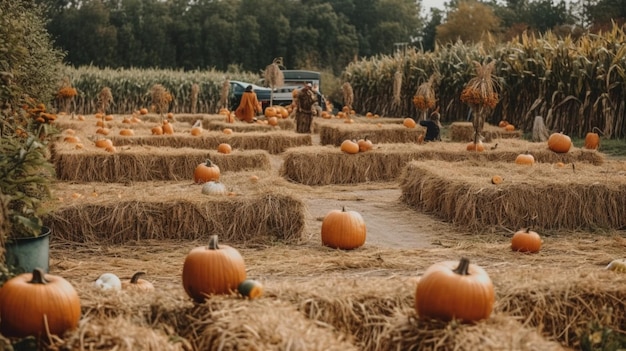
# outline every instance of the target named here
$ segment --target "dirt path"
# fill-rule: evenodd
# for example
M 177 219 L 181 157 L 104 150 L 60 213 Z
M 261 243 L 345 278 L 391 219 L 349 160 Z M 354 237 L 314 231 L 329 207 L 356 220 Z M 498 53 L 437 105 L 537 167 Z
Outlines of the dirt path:
M 391 182 L 373 187 L 369 187 L 358 184 L 353 187 L 344 186 L 339 189 L 332 187 L 321 187 L 316 189 L 315 193 L 306 193 L 302 194 L 308 210 L 307 224 L 312 237 L 321 232 L 321 224 L 324 217 L 331 209 L 340 209 L 345 206 L 346 210 L 356 211 L 362 215 L 366 223 L 367 229 L 366 245 L 371 245 L 390 248 L 425 248 L 432 247 L 442 233 L 448 233 L 452 230 L 448 224 L 438 221 L 430 216 L 417 212 L 400 202 L 401 191 L 397 184 Z M 282 157 L 278 155 L 271 155 L 271 165 L 277 173 L 282 165 Z M 313 145 L 319 144 L 319 136 L 313 133 Z

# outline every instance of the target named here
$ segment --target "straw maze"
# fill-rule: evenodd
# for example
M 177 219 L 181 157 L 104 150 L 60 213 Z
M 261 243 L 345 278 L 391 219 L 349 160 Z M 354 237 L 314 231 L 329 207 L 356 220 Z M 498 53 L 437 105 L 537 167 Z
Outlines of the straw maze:
M 601 269 L 626 250 L 624 235 L 599 235 L 592 240 L 565 240 L 557 234 L 564 231 L 624 229 L 626 168 L 621 164 L 605 160 L 601 153 L 578 149 L 559 156 L 540 146 L 518 140 L 499 140 L 500 147 L 478 154 L 465 152 L 463 142 L 418 144 L 381 138 L 372 151 L 349 156 L 333 145 L 318 145 L 287 130 L 243 131 L 225 137 L 216 129 L 196 138 L 185 134 L 192 123 L 176 122 L 173 136 L 150 136 L 136 128 L 136 137 L 115 137 L 117 152 L 109 154 L 85 141 L 82 149 L 59 141 L 51 151 L 59 179 L 52 211 L 46 220 L 57 235 L 51 271 L 62 275 L 77 285 L 83 305 L 83 321 L 78 330 L 49 341 L 52 349 L 137 350 L 559 350 L 615 344 L 615 334 L 626 330 L 626 275 Z M 442 245 L 420 250 L 370 247 L 344 252 L 321 247 L 315 233 L 309 233 L 303 196 L 311 186 L 353 185 L 378 181 L 399 183 L 403 203 L 447 222 L 481 240 L 459 238 L 460 234 L 442 235 Z M 419 319 L 413 308 L 416 278 L 432 263 L 464 256 L 487 269 L 496 287 L 496 306 L 491 318 L 476 324 L 461 324 Z M 207 233 L 218 233 L 221 241 L 237 247 L 245 258 L 249 276 L 262 281 L 266 291 L 261 299 L 245 300 L 235 296 L 214 297 L 203 304 L 192 304 L 180 286 L 181 262 L 192 247 L 206 245 Z M 123 272 L 120 277 L 145 269 L 157 287 L 156 293 L 103 293 L 90 286 L 102 269 Z M 200 194 L 200 186 L 192 181 L 191 169 L 207 157 L 219 165 L 231 196 L 215 198 Z M 536 256 L 510 252 L 508 237 L 492 233 L 503 227 L 515 230 L 525 225 L 547 232 L 544 249 Z M 530 150 L 538 162 L 533 168 L 512 164 L 516 154 Z M 223 155 L 213 151 L 223 140 L 260 147 L 234 147 L 233 154 Z M 334 122 L 319 125 L 319 133 L 343 135 L 345 127 Z M 73 130 L 85 140 L 94 137 L 90 119 L 84 127 L 71 121 Z M 354 124 L 355 137 L 371 131 L 373 126 Z M 488 183 L 491 176 L 498 173 L 506 180 L 498 186 Z M 283 160 L 277 175 L 274 162 L 277 156 Z M 568 165 L 562 168 L 555 166 L 558 161 Z M 260 177 L 257 182 L 250 181 L 252 175 Z

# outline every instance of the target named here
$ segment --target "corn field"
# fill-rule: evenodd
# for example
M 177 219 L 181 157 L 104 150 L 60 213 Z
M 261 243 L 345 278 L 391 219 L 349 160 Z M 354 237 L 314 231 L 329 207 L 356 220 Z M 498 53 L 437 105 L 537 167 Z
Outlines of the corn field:
M 568 37 L 560 38 L 550 32 L 538 38 L 524 35 L 517 40 L 502 44 L 487 42 L 474 45 L 459 43 L 437 48 L 433 53 L 409 50 L 403 55 L 380 56 L 352 63 L 345 69 L 344 78 L 352 85 L 354 92 L 353 108 L 359 112 L 371 112 L 386 116 L 417 116 L 418 112 L 412 102 L 417 88 L 436 72 L 440 78 L 434 86 L 443 121 L 449 122 L 469 119 L 469 107 L 460 101 L 461 91 L 475 74 L 473 60 L 481 63 L 496 60 L 495 72 L 500 86 L 500 101 L 486 121 L 496 125 L 502 118 L 523 131 L 531 131 L 535 116 L 543 116 L 547 127 L 553 131 L 561 131 L 569 135 L 582 137 L 596 126 L 609 138 L 626 138 L 626 38 L 623 28 L 615 26 L 610 32 L 595 35 L 589 34 L 576 41 Z M 397 70 L 403 73 L 400 105 L 394 102 L 394 74 Z
M 102 69 L 91 67 L 84 67 L 76 68 L 66 67 L 63 73 L 65 77 L 69 78 L 70 84 L 77 90 L 77 94 L 74 98 L 72 112 L 79 114 L 85 114 L 96 113 L 98 109 L 98 96 L 104 87 L 110 88 L 112 95 L 112 100 L 106 112 L 114 114 L 127 114 L 138 110 L 143 107 L 148 108 L 152 105 L 150 90 L 155 85 L 160 84 L 171 94 L 173 98 L 168 108 L 168 112 L 179 113 L 192 113 L 192 86 L 197 83 L 198 91 L 196 113 L 215 113 L 219 111 L 220 96 L 223 84 L 227 79 L 238 80 L 259 84 L 260 75 L 244 72 L 229 73 L 216 71 L 181 71 L 149 69 Z

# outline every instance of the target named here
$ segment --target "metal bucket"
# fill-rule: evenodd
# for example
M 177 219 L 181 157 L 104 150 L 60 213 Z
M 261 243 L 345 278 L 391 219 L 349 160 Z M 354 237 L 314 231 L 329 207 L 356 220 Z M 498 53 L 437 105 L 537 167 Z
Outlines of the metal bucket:
M 49 242 L 51 229 L 47 227 L 43 227 L 40 235 L 36 237 L 11 239 L 5 244 L 6 254 L 6 263 L 8 267 L 12 267 L 16 273 L 32 272 L 36 268 L 40 268 L 47 274 L 49 270 Z

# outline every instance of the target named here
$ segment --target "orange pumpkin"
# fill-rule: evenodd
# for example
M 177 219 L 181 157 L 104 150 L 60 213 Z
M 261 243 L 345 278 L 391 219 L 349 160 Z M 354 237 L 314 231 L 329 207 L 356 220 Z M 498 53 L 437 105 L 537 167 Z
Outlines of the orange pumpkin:
M 277 116 L 277 112 L 275 108 L 271 106 L 266 108 L 264 112 L 265 117 L 269 118 L 270 117 L 275 117 Z
M 212 235 L 208 246 L 197 247 L 191 250 L 185 259 L 183 266 L 182 279 L 184 288 L 189 297 L 200 303 L 204 301 L 207 296 L 215 294 L 228 294 L 237 291 L 238 287 L 246 278 L 246 272 L 244 260 L 240 254 L 235 248 L 225 245 L 218 245 L 218 239 L 217 235 Z
M 430 266 L 418 282 L 415 295 L 415 308 L 420 317 L 438 319 L 446 321 L 457 319 L 468 322 L 481 320 L 489 318 L 493 309 L 495 298 L 493 283 L 484 269 L 479 266 L 470 263 L 467 258 L 463 258 L 459 261 L 443 261 Z
M 358 143 L 352 140 L 344 140 L 341 145 L 340 147 L 341 151 L 345 152 L 349 154 L 357 154 L 359 151 L 359 147 Z
M 96 134 L 107 135 L 111 132 L 110 131 L 109 129 L 104 127 L 101 127 L 96 130 Z
M 193 136 L 198 136 L 202 134 L 203 130 L 202 120 L 197 120 L 192 126 L 190 133 Z
M 269 125 L 273 126 L 277 126 L 278 124 L 278 118 L 276 117 L 269 117 L 267 121 Z
M 357 143 L 359 147 L 359 151 L 361 152 L 365 152 L 371 150 L 373 147 L 373 143 L 366 137 L 364 137 L 364 138 L 357 141 Z
M 512 124 L 508 124 L 503 128 L 507 131 L 513 131 L 515 130 L 515 126 Z
M 597 133 L 589 132 L 588 134 L 587 132 L 584 142 L 584 148 L 587 149 L 595 150 L 599 148 L 600 144 L 600 137 Z
M 485 150 L 484 145 L 481 140 L 476 143 L 472 142 L 468 143 L 466 147 L 466 150 L 469 151 L 482 152 Z
M 498 175 L 494 175 L 493 177 L 492 175 L 491 182 L 492 184 L 497 185 L 501 184 L 503 182 L 503 178 L 502 177 Z
M 534 157 L 532 154 L 528 153 L 523 153 L 525 154 L 520 154 L 516 157 L 515 162 L 516 164 L 527 165 L 533 165 L 535 161 Z
M 145 115 L 149 113 L 148 112 L 147 108 L 141 108 L 139 111 L 139 112 L 141 115 Z
M 151 130 L 152 135 L 161 135 L 163 134 L 163 130 L 162 126 L 156 126 L 151 129 Z
M 233 130 L 230 128 L 224 128 L 223 131 L 224 134 L 229 134 L 227 135 L 233 134 Z
M 77 136 L 71 135 L 69 135 L 64 138 L 64 141 L 69 143 L 73 143 L 75 144 L 80 142 L 80 140 Z
M 102 138 L 101 139 L 97 139 L 95 142 L 96 147 L 107 149 L 105 148 L 109 147 L 113 147 L 113 144 L 111 140 L 110 139 Z
M 229 154 L 232 152 L 232 148 L 230 144 L 226 143 L 222 143 L 218 145 L 217 151 L 220 153 L 225 154 Z
M 352 211 L 346 211 L 344 206 L 341 211 L 337 210 L 330 211 L 324 218 L 322 222 L 321 232 L 322 244 L 329 247 L 348 250 L 357 248 L 363 245 L 366 239 L 366 226 L 362 217 L 358 212 Z
M 509 124 L 506 120 L 501 120 L 498 125 L 499 127 L 504 128 Z
M 131 129 L 121 129 L 120 131 L 120 135 L 125 136 L 132 136 L 134 135 L 134 131 Z
M 143 291 L 153 291 L 154 287 L 152 283 L 144 279 L 139 278 L 147 273 L 143 272 L 136 272 L 129 281 L 122 281 L 122 289 L 126 290 Z
M 218 166 L 214 164 L 211 160 L 207 159 L 205 163 L 202 163 L 197 166 L 194 171 L 194 183 L 205 183 L 211 181 L 218 181 L 220 177 L 220 170 Z
M 542 243 L 541 238 L 538 233 L 527 228 L 528 229 L 516 231 L 512 237 L 511 246 L 512 250 L 522 252 L 535 253 L 539 251 L 541 247 Z
M 407 117 L 403 121 L 403 126 L 407 127 L 408 128 L 415 128 L 417 124 L 415 120 Z
M 53 335 L 62 336 L 65 332 L 77 328 L 81 313 L 80 298 L 73 286 L 66 280 L 59 276 L 48 274 L 37 268 L 31 273 L 24 273 L 14 277 L 6 282 L 0 290 L 0 332 L 5 336 L 23 338 L 28 336 L 41 337 L 45 336 L 48 332 Z
M 565 134 L 556 132 L 558 133 L 553 133 L 549 136 L 548 141 L 548 148 L 553 151 L 557 153 L 568 153 L 572 145 L 571 138 Z
M 163 134 L 171 135 L 175 132 L 174 131 L 172 124 L 167 120 L 164 120 L 163 123 L 162 128 L 163 130 Z

